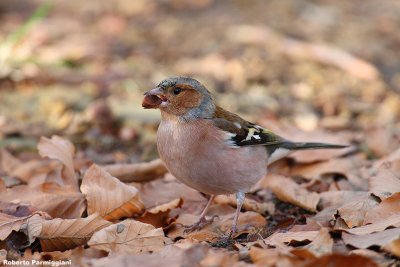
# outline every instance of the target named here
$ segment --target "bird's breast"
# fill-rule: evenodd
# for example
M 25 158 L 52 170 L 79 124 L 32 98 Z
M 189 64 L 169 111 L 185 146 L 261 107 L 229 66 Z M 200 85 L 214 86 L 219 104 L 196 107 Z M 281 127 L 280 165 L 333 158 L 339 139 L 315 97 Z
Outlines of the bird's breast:
M 172 120 L 163 120 L 160 124 L 157 135 L 157 141 L 159 154 L 169 170 L 176 178 L 191 187 L 207 194 L 226 194 L 249 190 L 266 172 L 266 152 L 264 147 L 239 147 L 235 148 L 227 144 L 228 134 L 215 127 L 208 120 L 202 120 L 187 122 L 183 122 Z

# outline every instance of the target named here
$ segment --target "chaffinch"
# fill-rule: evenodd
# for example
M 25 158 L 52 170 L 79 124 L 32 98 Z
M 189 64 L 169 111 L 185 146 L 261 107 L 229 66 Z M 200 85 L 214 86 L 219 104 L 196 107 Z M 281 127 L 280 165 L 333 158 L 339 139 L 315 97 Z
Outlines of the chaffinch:
M 215 195 L 236 193 L 237 207 L 229 237 L 236 231 L 237 220 L 247 192 L 266 174 L 268 165 L 296 150 L 330 148 L 343 148 L 347 146 L 319 143 L 302 143 L 292 142 L 260 126 L 245 120 L 237 115 L 223 109 L 215 104 L 209 91 L 201 83 L 194 79 L 185 77 L 173 77 L 163 81 L 155 88 L 145 93 L 142 106 L 147 109 L 160 109 L 162 118 L 157 133 L 157 145 L 159 154 L 170 173 L 183 183 L 203 193 L 210 195 L 209 201 L 200 216 L 199 221 L 189 227 L 189 231 L 201 228 L 209 222 L 205 216 L 208 209 Z

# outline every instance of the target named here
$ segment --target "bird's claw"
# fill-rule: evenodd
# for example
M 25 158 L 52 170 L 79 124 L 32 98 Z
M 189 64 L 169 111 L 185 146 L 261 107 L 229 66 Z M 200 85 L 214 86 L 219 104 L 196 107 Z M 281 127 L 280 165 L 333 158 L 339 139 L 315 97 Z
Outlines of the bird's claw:
M 184 231 L 185 234 L 190 233 L 194 231 L 200 230 L 206 226 L 212 223 L 216 217 L 218 217 L 219 216 L 215 215 L 208 219 L 204 217 L 202 218 L 200 218 L 200 220 L 193 224 L 192 225 L 184 226 L 186 228 Z

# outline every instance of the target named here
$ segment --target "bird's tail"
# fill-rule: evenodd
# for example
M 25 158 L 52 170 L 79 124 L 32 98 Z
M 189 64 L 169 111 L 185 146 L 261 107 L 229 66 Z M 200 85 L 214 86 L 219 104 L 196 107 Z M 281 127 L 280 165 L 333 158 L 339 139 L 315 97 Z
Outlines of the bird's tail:
M 339 149 L 349 147 L 345 145 L 330 144 L 326 143 L 308 142 L 297 142 L 285 141 L 278 144 L 267 146 L 267 151 L 269 156 L 268 160 L 268 164 L 270 164 L 284 157 L 297 150 L 318 149 Z
M 287 148 L 291 150 L 298 150 L 317 149 L 339 149 L 349 147 L 345 145 L 330 144 L 326 143 L 310 142 L 289 142 Z

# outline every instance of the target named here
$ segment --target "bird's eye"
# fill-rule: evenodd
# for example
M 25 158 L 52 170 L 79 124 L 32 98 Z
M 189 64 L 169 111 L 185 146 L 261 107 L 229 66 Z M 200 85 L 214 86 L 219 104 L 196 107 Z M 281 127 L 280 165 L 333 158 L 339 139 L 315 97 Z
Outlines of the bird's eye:
M 181 93 L 182 89 L 178 87 L 176 87 L 176 89 L 175 87 L 173 91 L 174 95 L 179 95 L 177 94 Z

